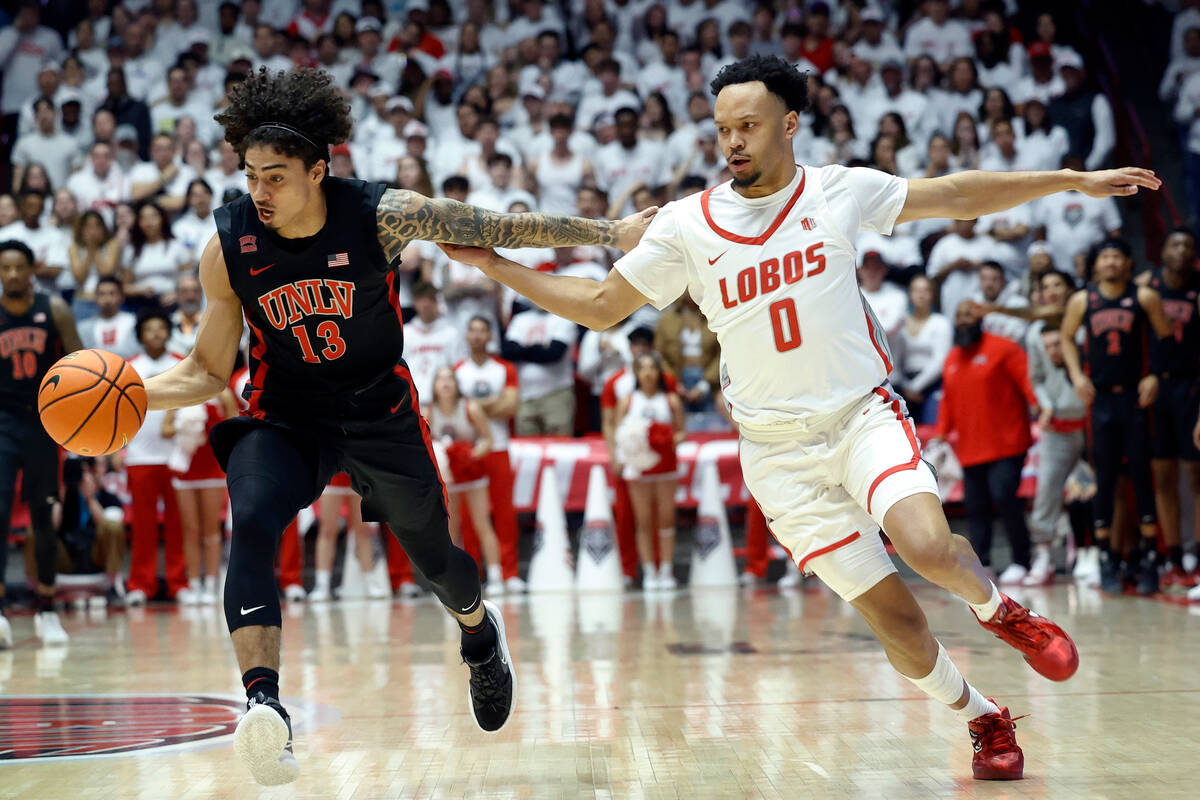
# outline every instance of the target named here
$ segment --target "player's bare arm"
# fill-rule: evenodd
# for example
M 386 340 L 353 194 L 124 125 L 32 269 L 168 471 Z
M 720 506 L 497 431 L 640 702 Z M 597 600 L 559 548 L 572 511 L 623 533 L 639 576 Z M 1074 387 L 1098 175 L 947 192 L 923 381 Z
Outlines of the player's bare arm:
M 548 312 L 586 326 L 595 331 L 605 330 L 622 321 L 649 301 L 616 270 L 611 270 L 604 281 L 543 273 L 502 257 L 487 248 L 446 243 L 438 243 L 442 250 L 451 258 L 459 262 L 476 266 L 488 276 L 508 286 Z
M 64 353 L 69 353 L 82 349 L 82 343 L 76 327 L 75 319 L 67 303 L 57 296 L 53 296 L 50 303 L 52 316 L 63 345 Z
M 503 247 L 550 247 L 595 244 L 611 246 L 626 251 L 635 246 L 658 209 L 650 209 L 619 220 L 595 220 L 569 216 L 534 213 L 508 214 L 493 212 L 445 198 L 434 199 L 409 190 L 388 189 L 382 197 L 377 210 L 378 236 L 388 260 L 392 262 L 413 239 L 472 246 Z
M 1165 340 L 1174 337 L 1174 327 L 1163 306 L 1162 299 L 1159 292 L 1147 286 L 1137 286 L 1137 300 L 1146 313 L 1151 326 L 1160 340 Z M 1159 378 L 1155 373 L 1146 374 L 1138 383 L 1139 405 L 1144 408 L 1149 407 L 1156 398 L 1159 386 Z
M 197 405 L 217 396 L 227 387 L 233 368 L 243 326 L 242 307 L 229 282 L 226 266 L 218 236 L 213 235 L 200 259 L 199 279 L 207 301 L 207 306 L 199 324 L 195 346 L 192 352 L 177 365 L 157 376 L 147 379 L 145 384 L 149 409 L 170 409 Z
M 1076 334 L 1082 324 L 1087 302 L 1087 292 L 1082 290 L 1072 295 L 1067 304 L 1061 327 L 1061 345 L 1064 362 L 1076 391 L 1085 404 L 1090 406 L 1095 397 L 1095 389 L 1087 375 L 1083 372 L 1080 354 L 1075 342 Z
M 1071 170 L 1007 172 L 966 171 L 936 178 L 909 180 L 907 197 L 897 223 L 930 218 L 973 219 L 1010 208 L 1061 191 L 1075 190 L 1092 197 L 1132 196 L 1142 188 L 1157 190 L 1162 184 L 1153 171 L 1139 168 L 1121 168 L 1090 172 L 1082 172 Z

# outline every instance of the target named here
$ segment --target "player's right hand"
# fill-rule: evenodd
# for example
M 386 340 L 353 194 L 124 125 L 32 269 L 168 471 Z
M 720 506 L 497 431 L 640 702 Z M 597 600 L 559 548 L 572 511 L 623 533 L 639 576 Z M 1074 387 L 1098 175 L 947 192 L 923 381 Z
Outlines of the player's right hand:
M 439 242 L 438 245 L 451 260 L 461 263 L 483 268 L 487 267 L 496 256 L 495 250 L 489 248 L 454 244 L 446 242 Z
M 1089 196 L 1099 198 L 1114 196 L 1128 196 L 1137 194 L 1139 187 L 1155 190 L 1161 187 L 1162 181 L 1151 170 L 1133 167 L 1127 167 L 1116 169 L 1079 173 L 1076 178 L 1077 184 L 1076 189 Z
M 1089 406 L 1094 402 L 1095 396 L 1095 387 L 1087 376 L 1080 376 L 1077 380 L 1073 381 L 1073 385 L 1076 392 L 1085 405 Z

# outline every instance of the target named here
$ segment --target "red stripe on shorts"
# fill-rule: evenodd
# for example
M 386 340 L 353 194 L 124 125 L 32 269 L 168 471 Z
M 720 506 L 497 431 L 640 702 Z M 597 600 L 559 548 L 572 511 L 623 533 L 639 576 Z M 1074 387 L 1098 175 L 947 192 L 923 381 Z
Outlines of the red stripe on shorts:
M 799 562 L 798 566 L 801 572 L 804 572 L 805 565 L 810 560 L 814 558 L 831 552 L 851 543 L 859 538 L 861 533 L 857 531 L 843 539 L 809 553 Z
M 910 422 L 900 411 L 899 399 L 894 397 L 880 387 L 876 387 L 873 391 L 887 402 L 891 402 L 893 411 L 904 428 L 913 452 L 912 458 L 907 462 L 889 468 L 876 477 L 869 488 L 867 500 L 867 514 L 871 513 L 872 500 L 874 492 L 880 483 L 888 477 L 899 472 L 916 469 L 921 460 L 919 446 Z

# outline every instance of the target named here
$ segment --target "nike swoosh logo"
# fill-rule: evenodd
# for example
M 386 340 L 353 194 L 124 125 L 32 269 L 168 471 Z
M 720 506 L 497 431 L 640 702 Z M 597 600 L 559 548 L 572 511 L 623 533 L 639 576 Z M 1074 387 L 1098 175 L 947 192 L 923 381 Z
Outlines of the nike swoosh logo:
M 244 606 L 240 608 L 240 612 L 243 616 L 253 612 L 260 609 L 265 608 L 265 604 L 259 606 L 253 607 L 250 609 L 246 609 Z
M 394 414 L 399 410 L 403 404 L 403 401 L 400 402 L 393 407 L 392 406 L 389 413 Z
M 711 267 L 713 265 L 728 252 L 728 250 L 723 252 L 715 258 L 709 259 L 708 262 Z
M 48 387 L 53 386 L 56 390 L 61 379 L 61 374 L 54 374 L 46 381 L 43 387 L 43 391 Z
M 473 607 L 477 604 L 479 600 L 478 594 L 476 600 L 474 601 L 466 607 L 460 610 L 462 613 L 466 613 L 470 611 L 472 607 Z
M 251 268 L 248 273 L 252 276 L 256 276 L 276 265 L 273 262 L 272 264 L 259 268 Z

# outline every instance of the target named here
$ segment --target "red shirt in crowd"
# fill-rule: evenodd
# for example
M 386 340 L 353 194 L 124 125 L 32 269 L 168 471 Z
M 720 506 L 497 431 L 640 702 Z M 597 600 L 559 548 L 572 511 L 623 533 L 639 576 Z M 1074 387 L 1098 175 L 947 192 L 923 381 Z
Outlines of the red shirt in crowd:
M 937 436 L 950 442 L 963 467 L 995 461 L 1025 453 L 1032 444 L 1030 429 L 1030 409 L 1038 404 L 1028 376 L 1026 355 L 1019 344 L 985 332 L 980 342 L 972 348 L 953 347 L 946 359 L 943 371 L 943 396 L 938 413 Z

